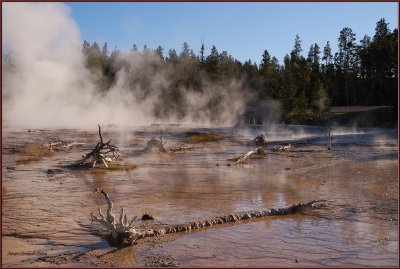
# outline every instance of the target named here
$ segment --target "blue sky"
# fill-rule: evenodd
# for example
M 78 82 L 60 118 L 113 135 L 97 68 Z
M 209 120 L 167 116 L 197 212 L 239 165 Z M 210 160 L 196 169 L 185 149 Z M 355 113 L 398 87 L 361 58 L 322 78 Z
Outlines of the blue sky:
M 135 42 L 141 50 L 146 43 L 149 48 L 155 49 L 160 44 L 164 49 L 164 56 L 171 47 L 181 52 L 183 42 L 187 42 L 194 51 L 198 54 L 203 38 L 208 54 L 213 44 L 219 52 L 225 50 L 235 58 L 243 62 L 248 59 L 259 63 L 263 52 L 266 49 L 282 63 L 283 57 L 292 50 L 296 33 L 302 40 L 303 55 L 307 55 L 310 45 L 316 42 L 322 49 L 329 40 L 332 48 L 336 52 L 338 33 L 345 27 L 350 27 L 356 34 L 357 42 L 366 34 L 373 37 L 376 23 L 381 18 L 385 18 L 389 25 L 390 31 L 398 27 L 398 4 L 393 2 L 379 3 L 281 3 L 277 2 L 251 3 L 209 3 L 194 2 L 180 3 L 134 3 L 90 2 L 74 3 L 66 3 L 71 9 L 71 15 L 80 28 L 82 39 L 91 42 L 97 41 L 101 46 L 107 41 L 110 51 L 116 46 L 120 50 L 129 50 Z

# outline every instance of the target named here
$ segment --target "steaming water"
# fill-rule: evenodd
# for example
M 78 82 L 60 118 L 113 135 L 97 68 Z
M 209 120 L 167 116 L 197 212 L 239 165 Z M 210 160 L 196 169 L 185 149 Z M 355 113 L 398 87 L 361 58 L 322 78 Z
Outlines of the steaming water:
M 147 255 L 168 254 L 180 265 L 187 267 L 202 266 L 393 266 L 398 264 L 398 238 L 397 129 L 333 129 L 332 151 L 326 151 L 323 130 L 317 127 L 295 126 L 278 127 L 267 130 L 226 128 L 206 129 L 177 126 L 153 126 L 138 128 L 117 128 L 103 127 L 103 138 L 107 140 L 111 138 L 125 156 L 123 162 L 138 164 L 139 169 L 128 172 L 76 172 L 63 169 L 55 174 L 47 173 L 48 169 L 57 169 L 63 164 L 77 160 L 97 142 L 97 129 L 34 130 L 3 128 L 3 217 L 3 266 L 29 265 L 37 256 L 17 257 L 7 255 L 11 251 L 25 251 L 38 250 L 50 254 L 108 248 L 108 243 L 95 235 L 90 228 L 89 214 L 101 205 L 105 208 L 103 197 L 93 192 L 95 188 L 104 189 L 112 198 L 116 213 L 121 205 L 129 216 L 150 212 L 160 221 L 167 224 L 182 223 L 235 212 L 285 206 L 294 203 L 318 199 L 332 199 L 325 207 L 290 216 L 269 218 L 219 226 L 180 235 L 174 240 L 152 248 L 144 244 L 136 251 L 127 255 L 115 254 L 120 263 L 129 266 L 144 266 Z M 86 143 L 85 147 L 61 153 L 28 164 L 16 164 L 17 154 L 12 152 L 12 147 L 32 143 L 45 144 L 48 137 L 57 137 L 65 141 Z M 150 136 L 162 137 L 167 146 L 185 146 L 185 130 L 225 133 L 230 137 L 222 141 L 194 144 L 195 150 L 168 154 L 153 153 L 145 154 L 140 153 Z M 228 159 L 236 157 L 252 149 L 251 139 L 263 132 L 270 142 L 266 148 L 293 143 L 298 145 L 292 152 L 270 153 L 264 158 L 251 160 L 248 164 L 238 167 L 227 167 Z

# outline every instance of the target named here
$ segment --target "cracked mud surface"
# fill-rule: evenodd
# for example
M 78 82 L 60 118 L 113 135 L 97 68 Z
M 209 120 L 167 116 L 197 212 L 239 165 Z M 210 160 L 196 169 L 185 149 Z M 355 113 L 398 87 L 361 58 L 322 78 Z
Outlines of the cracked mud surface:
M 103 136 L 112 139 L 125 156 L 123 162 L 139 165 L 138 170 L 105 172 L 70 171 L 60 167 L 66 162 L 78 160 L 97 140 L 96 128 L 89 130 L 14 130 L 3 128 L 2 199 L 3 243 L 3 267 L 90 267 L 94 266 L 163 267 L 181 266 L 186 267 L 221 267 L 322 266 L 398 266 L 398 223 L 397 130 L 379 129 L 342 129 L 333 136 L 332 151 L 326 151 L 323 139 L 318 138 L 315 131 L 290 129 L 286 137 L 278 132 L 266 135 L 269 139 L 277 142 L 266 145 L 267 153 L 265 157 L 251 160 L 243 166 L 227 167 L 228 159 L 235 158 L 256 147 L 248 143 L 261 132 L 230 129 L 212 129 L 212 132 L 229 133 L 229 139 L 204 143 L 191 150 L 166 154 L 152 153 L 143 155 L 141 151 L 150 137 L 162 135 L 167 147 L 185 147 L 185 128 L 169 127 L 150 127 L 137 129 L 109 130 L 104 126 Z M 233 224 L 224 224 L 196 231 L 147 239 L 132 247 L 121 249 L 112 248 L 99 235 L 97 226 L 90 226 L 89 214 L 100 206 L 105 207 L 102 197 L 94 194 L 94 188 L 104 189 L 112 197 L 116 211 L 123 206 L 128 216 L 141 215 L 145 212 L 153 215 L 158 223 L 177 224 L 243 211 L 282 207 L 290 204 L 318 199 L 332 200 L 326 207 L 307 211 L 297 215 L 265 218 Z M 30 143 L 47 143 L 46 135 L 56 136 L 69 142 L 83 142 L 85 146 L 25 164 L 16 164 L 18 154 L 15 148 Z M 275 145 L 284 145 L 298 143 L 292 151 L 276 153 L 268 150 Z M 156 224 L 142 223 L 150 227 Z

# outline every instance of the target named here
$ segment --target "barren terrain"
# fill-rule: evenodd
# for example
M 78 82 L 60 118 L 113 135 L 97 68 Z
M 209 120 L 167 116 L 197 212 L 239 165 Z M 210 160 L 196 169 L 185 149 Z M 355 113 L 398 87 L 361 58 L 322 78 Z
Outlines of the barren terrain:
M 277 127 L 272 129 L 202 128 L 179 126 L 161 126 L 122 128 L 103 126 L 103 136 L 105 140 L 111 139 L 123 155 L 122 164 L 137 164 L 137 169 L 122 171 L 85 170 L 81 171 L 66 169 L 64 165 L 78 160 L 91 149 L 98 139 L 96 127 L 85 129 L 32 130 L 3 127 L 2 194 L 2 267 L 52 267 L 56 266 L 77 267 L 110 266 L 149 267 L 166 266 L 201 267 L 235 267 L 374 266 L 398 266 L 398 160 L 397 129 L 373 129 L 333 128 L 332 150 L 327 151 L 324 130 L 316 127 L 296 126 Z M 322 199 L 328 200 L 324 207 L 308 210 L 296 215 L 268 217 L 229 224 L 224 224 L 189 232 L 144 239 L 134 246 L 120 249 L 111 246 L 101 236 L 103 228 L 90 222 L 90 213 L 97 211 L 99 206 L 106 207 L 102 196 L 95 194 L 96 188 L 105 190 L 113 200 L 116 213 L 121 206 L 129 216 L 151 214 L 156 220 L 137 224 L 151 227 L 166 224 L 176 224 L 239 212 L 281 207 L 300 202 Z M 50 154 L 36 154 L 32 160 L 27 160 L 27 145 L 45 146 L 49 137 L 84 144 Z M 256 148 L 251 139 L 260 134 L 266 134 L 266 155 L 248 160 L 245 164 L 229 166 L 230 160 Z M 165 154 L 157 151 L 143 154 L 142 150 L 151 137 L 161 137 L 166 146 L 175 148 Z M 210 133 L 219 138 L 197 142 L 188 139 L 187 132 Z M 289 151 L 273 152 L 272 147 L 294 145 Z

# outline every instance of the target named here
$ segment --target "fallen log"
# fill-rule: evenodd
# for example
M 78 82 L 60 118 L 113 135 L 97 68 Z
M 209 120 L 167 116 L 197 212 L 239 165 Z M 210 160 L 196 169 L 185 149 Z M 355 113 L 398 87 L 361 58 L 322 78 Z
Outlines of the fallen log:
M 276 152 L 281 152 L 288 151 L 293 148 L 294 148 L 294 146 L 290 144 L 286 146 L 277 146 L 272 148 L 271 151 Z
M 237 158 L 231 159 L 236 162 L 234 164 L 235 165 L 244 164 L 247 160 L 256 156 L 259 156 L 266 155 L 266 150 L 261 147 L 259 147 L 255 149 L 250 151 L 243 155 Z M 230 163 L 227 165 L 229 166 L 233 165 Z
M 134 217 L 128 224 L 126 214 L 123 218 L 123 211 L 121 208 L 121 215 L 118 224 L 115 220 L 115 216 L 112 214 L 113 204 L 109 196 L 102 190 L 101 192 L 104 196 L 108 205 L 107 216 L 104 215 L 99 208 L 100 218 L 95 216 L 93 212 L 91 214 L 91 218 L 92 222 L 98 222 L 104 226 L 109 232 L 107 237 L 113 245 L 124 246 L 129 246 L 136 243 L 139 239 L 161 235 L 181 232 L 185 232 L 224 223 L 233 222 L 237 222 L 241 220 L 248 220 L 261 217 L 294 214 L 298 213 L 308 208 L 313 208 L 316 203 L 327 202 L 327 200 L 315 200 L 304 203 L 298 203 L 287 207 L 247 212 L 216 217 L 204 220 L 175 225 L 168 226 L 157 229 L 139 230 L 133 226 L 134 222 L 138 217 Z
M 64 141 L 50 137 L 47 146 L 50 151 L 65 151 L 75 147 L 79 147 L 85 145 L 85 143 L 81 143 L 77 142 L 68 143 Z
M 170 147 L 166 150 L 169 152 L 176 153 L 174 152 L 190 151 L 195 149 L 195 147 L 187 146 L 182 146 L 178 147 Z

